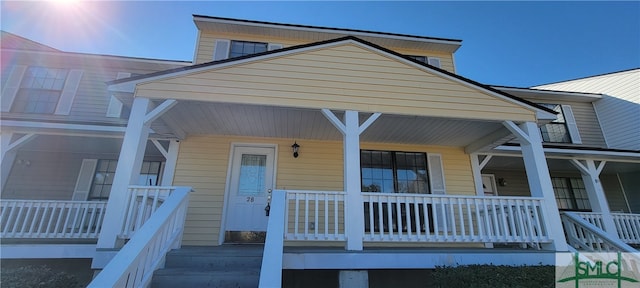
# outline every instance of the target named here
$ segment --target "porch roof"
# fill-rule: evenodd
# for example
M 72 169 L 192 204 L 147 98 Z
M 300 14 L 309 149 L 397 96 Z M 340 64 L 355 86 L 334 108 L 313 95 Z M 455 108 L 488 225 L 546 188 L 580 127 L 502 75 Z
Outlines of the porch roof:
M 108 82 L 109 89 L 119 94 L 124 102 L 131 102 L 131 92 L 136 97 L 146 97 L 158 102 L 165 99 L 175 99 L 179 103 L 159 118 L 167 125 L 155 122 L 152 127 L 156 134 L 182 138 L 189 134 L 207 134 L 330 140 L 339 140 L 342 136 L 320 113 L 320 109 L 345 110 L 358 110 L 364 118 L 370 113 L 380 112 L 384 116 L 361 136 L 361 141 L 426 144 L 464 147 L 474 143 L 473 150 L 479 149 L 478 142 L 496 146 L 496 142 L 511 134 L 501 125 L 503 121 L 544 121 L 555 118 L 555 112 L 536 104 L 418 61 L 354 37 L 336 39 L 171 70 Z
M 326 108 L 344 110 L 349 109 L 370 112 L 378 112 L 411 115 L 493 120 L 531 121 L 555 119 L 555 111 L 499 90 L 416 60 L 353 36 L 302 45 L 229 59 L 174 69 L 107 82 L 110 91 L 136 93 L 134 95 L 158 99 L 197 100 L 210 102 L 247 103 L 306 108 Z

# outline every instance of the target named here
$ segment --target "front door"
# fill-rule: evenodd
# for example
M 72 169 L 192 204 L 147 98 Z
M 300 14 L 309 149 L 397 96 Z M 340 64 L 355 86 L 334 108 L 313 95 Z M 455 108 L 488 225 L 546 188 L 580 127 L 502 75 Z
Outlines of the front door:
M 273 188 L 274 183 L 274 164 L 275 148 L 267 147 L 254 147 L 236 146 L 234 150 L 232 161 L 226 222 L 226 231 L 266 231 L 268 218 L 265 211 L 267 203 L 268 190 Z

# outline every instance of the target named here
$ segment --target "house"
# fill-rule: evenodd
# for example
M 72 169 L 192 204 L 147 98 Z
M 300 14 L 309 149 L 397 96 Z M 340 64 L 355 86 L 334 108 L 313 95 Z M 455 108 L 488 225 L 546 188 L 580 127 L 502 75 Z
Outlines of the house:
M 342 286 L 361 286 L 368 281 L 368 269 L 426 269 L 441 265 L 488 264 L 554 264 L 556 253 L 575 249 L 635 251 L 630 245 L 640 244 L 640 209 L 635 175 L 640 174 L 640 151 L 633 147 L 609 147 L 596 107 L 604 94 L 484 85 L 456 74 L 453 54 L 462 45 L 460 40 L 347 29 L 295 25 L 194 15 L 198 37 L 192 64 L 108 56 L 78 55 L 121 64 L 94 94 L 102 96 L 101 111 L 77 120 L 71 115 L 89 94 L 77 93 L 45 115 L 30 113 L 2 113 L 3 134 L 11 117 L 41 121 L 29 129 L 17 125 L 13 138 L 3 137 L 3 162 L 13 162 L 2 191 L 3 238 L 39 238 L 41 246 L 48 244 L 37 228 L 57 214 L 76 215 L 63 221 L 54 235 L 92 235 L 84 257 L 93 257 L 92 268 L 103 269 L 92 285 L 120 285 L 126 281 L 148 283 L 168 250 L 186 246 L 216 246 L 236 241 L 265 242 L 259 286 L 273 287 L 282 285 L 282 269 L 297 270 L 312 269 L 339 270 Z M 40 157 L 64 158 L 63 150 L 74 156 L 75 165 L 67 172 L 76 175 L 58 194 L 49 192 L 61 178 L 46 170 L 25 177 L 22 171 L 38 167 Z M 4 199 L 34 199 L 26 192 L 12 192 L 38 178 L 47 183 L 31 189 L 47 201 L 9 206 Z M 15 91 L 27 80 L 18 63 L 3 83 L 14 83 Z M 22 93 L 2 91 L 3 110 L 12 112 Z M 108 118 L 108 100 L 131 112 L 127 119 Z M 65 210 L 43 210 L 55 199 L 73 200 Z M 36 146 L 38 138 L 55 136 L 59 144 L 51 140 Z M 5 92 L 15 96 L 14 104 L 5 104 Z M 91 131 L 72 128 L 92 122 Z M 58 116 L 57 111 L 70 108 L 68 115 Z M 150 65 L 146 71 L 131 71 L 143 65 Z M 56 127 L 63 119 L 73 126 Z M 55 124 L 42 123 L 56 117 Z

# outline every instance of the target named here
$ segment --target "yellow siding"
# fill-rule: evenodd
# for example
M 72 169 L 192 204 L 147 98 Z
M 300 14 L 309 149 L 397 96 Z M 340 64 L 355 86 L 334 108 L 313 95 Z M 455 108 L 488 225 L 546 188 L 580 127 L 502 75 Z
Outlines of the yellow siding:
M 247 41 L 273 43 L 281 44 L 285 47 L 289 47 L 298 45 L 309 44 L 308 42 L 305 42 L 298 39 L 291 39 L 267 37 L 258 35 L 226 34 L 219 34 L 203 31 L 201 31 L 199 43 L 197 43 L 197 47 L 196 64 L 211 62 L 214 50 L 214 44 L 216 39 Z M 403 49 L 395 47 L 384 47 L 386 48 L 405 55 L 428 56 L 441 58 L 441 68 L 450 72 L 455 73 L 454 61 L 452 54 L 434 51 L 414 50 Z
M 521 106 L 482 92 L 441 76 L 430 73 L 353 44 L 313 50 L 260 61 L 255 61 L 138 85 L 136 95 L 144 97 L 268 105 L 309 108 L 323 108 L 395 114 L 471 119 L 526 121 L 535 121 L 535 113 Z
M 276 189 L 338 191 L 343 190 L 343 162 L 342 141 L 332 141 L 297 140 L 301 146 L 299 158 L 293 158 L 291 154 L 291 139 L 234 137 L 225 136 L 193 136 L 181 142 L 174 184 L 181 186 L 192 186 L 195 190 L 191 196 L 184 236 L 184 245 L 214 245 L 218 244 L 231 143 L 261 143 L 276 144 L 278 148 Z M 361 149 L 371 149 L 438 153 L 442 155 L 448 194 L 475 195 L 469 157 L 461 149 L 450 147 L 363 143 Z

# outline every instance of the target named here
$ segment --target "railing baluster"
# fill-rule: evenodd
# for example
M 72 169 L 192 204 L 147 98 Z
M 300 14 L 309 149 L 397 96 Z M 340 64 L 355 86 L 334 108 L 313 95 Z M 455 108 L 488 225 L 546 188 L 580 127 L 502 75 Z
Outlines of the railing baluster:
M 300 197 L 301 193 L 295 193 L 295 205 L 294 232 L 295 238 L 298 239 L 299 235 L 299 207 Z
M 420 206 L 415 196 L 414 196 L 413 200 L 414 212 L 415 229 L 417 240 L 421 239 L 421 232 L 422 226 L 420 214 Z

